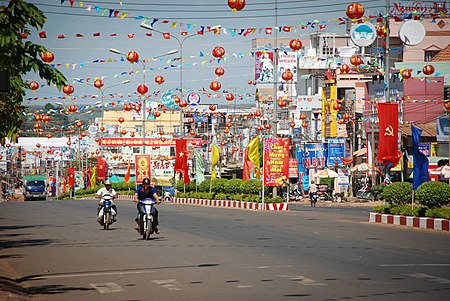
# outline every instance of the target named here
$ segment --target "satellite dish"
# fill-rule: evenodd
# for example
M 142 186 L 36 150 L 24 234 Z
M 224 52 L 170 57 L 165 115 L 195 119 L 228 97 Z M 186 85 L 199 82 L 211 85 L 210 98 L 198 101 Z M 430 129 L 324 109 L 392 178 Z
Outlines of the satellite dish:
M 404 44 L 410 46 L 412 46 L 420 44 L 424 39 L 426 35 L 426 30 L 424 26 L 420 21 L 414 20 L 408 20 L 400 26 L 399 31 L 399 37 Z

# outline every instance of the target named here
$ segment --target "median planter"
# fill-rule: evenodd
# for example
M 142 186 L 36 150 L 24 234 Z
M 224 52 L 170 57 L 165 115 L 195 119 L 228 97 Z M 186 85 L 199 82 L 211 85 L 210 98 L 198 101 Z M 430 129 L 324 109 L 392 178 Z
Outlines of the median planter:
M 408 216 L 395 215 L 370 212 L 369 215 L 369 222 L 374 223 L 392 224 L 395 225 L 405 226 L 443 231 L 449 231 L 450 220 L 447 219 L 437 218 L 420 217 Z
M 262 203 L 225 200 L 195 199 L 197 198 L 179 198 L 175 197 L 172 203 L 181 204 L 187 204 L 208 206 L 215 207 L 237 208 L 241 209 L 256 210 L 262 210 L 263 208 Z M 270 211 L 284 211 L 288 210 L 288 204 L 284 203 L 265 203 L 264 209 Z

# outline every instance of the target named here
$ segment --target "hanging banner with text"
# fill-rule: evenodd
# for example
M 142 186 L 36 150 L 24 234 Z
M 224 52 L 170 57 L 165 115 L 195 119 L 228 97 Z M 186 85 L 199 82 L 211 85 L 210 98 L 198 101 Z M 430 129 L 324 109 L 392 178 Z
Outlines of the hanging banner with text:
M 136 180 L 136 184 L 142 184 L 143 180 L 143 179 L 147 178 L 151 179 L 151 162 L 150 155 L 135 155 L 135 162 L 136 162 L 135 166 Z
M 302 165 L 306 168 L 322 168 L 326 167 L 327 159 L 327 147 L 326 143 L 305 143 L 304 148 L 302 159 Z
M 338 166 L 342 166 L 344 165 L 341 159 L 339 158 L 344 158 L 345 156 L 345 142 L 344 138 L 328 138 L 328 165 L 329 167 Z
M 290 138 L 265 138 L 263 143 L 264 145 L 264 186 L 284 186 L 286 181 L 288 181 L 289 177 L 289 154 Z

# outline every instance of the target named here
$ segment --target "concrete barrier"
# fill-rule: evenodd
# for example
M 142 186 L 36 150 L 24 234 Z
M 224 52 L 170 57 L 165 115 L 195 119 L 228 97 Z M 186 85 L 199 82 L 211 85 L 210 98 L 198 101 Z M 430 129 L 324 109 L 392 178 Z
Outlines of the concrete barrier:
M 404 216 L 385 214 L 370 212 L 369 215 L 369 222 L 374 223 L 392 224 L 395 225 L 413 227 L 425 229 L 429 229 L 443 231 L 449 231 L 449 227 L 450 221 L 447 219 L 422 217 Z

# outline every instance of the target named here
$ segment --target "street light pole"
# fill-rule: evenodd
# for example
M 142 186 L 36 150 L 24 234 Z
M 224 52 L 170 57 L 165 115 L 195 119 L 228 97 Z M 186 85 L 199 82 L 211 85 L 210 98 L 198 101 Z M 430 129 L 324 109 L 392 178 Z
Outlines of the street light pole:
M 143 150 L 143 154 L 147 153 L 146 152 L 145 142 L 146 130 L 146 119 L 145 121 L 146 105 L 145 97 L 146 96 L 142 95 L 142 104 L 143 108 L 142 121 L 142 134 Z M 138 61 L 142 64 L 143 70 L 143 84 L 145 84 L 146 76 L 145 78 L 147 60 L 140 60 Z M 153 59 L 154 59 L 177 53 L 178 53 L 178 49 L 173 49 L 175 50 L 171 50 L 166 53 L 152 58 Z M 126 56 L 127 55 L 118 50 L 110 47 L 109 51 L 113 53 L 122 55 Z
M 180 60 L 181 61 L 180 66 L 180 75 L 179 79 L 180 93 L 180 101 L 183 100 L 183 45 L 185 40 L 191 37 L 196 36 L 199 34 L 197 33 L 193 34 L 184 36 L 181 40 L 178 37 L 170 35 L 178 42 L 179 46 Z M 183 108 L 180 107 L 180 137 L 184 137 L 183 116 Z M 164 35 L 164 33 L 158 30 L 154 29 L 151 25 L 143 23 L 139 26 L 145 29 L 160 33 Z

